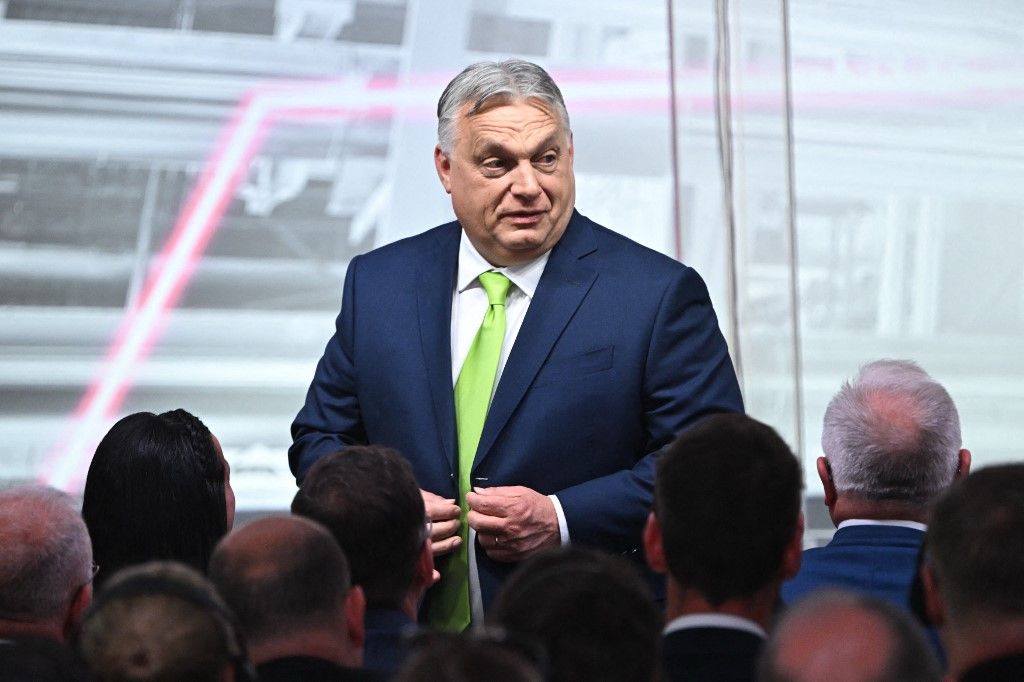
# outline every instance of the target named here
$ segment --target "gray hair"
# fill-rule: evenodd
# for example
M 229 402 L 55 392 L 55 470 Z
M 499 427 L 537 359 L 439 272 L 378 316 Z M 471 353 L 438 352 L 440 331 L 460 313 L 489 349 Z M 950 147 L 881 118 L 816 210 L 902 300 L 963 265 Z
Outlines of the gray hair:
M 455 129 L 460 110 L 467 102 L 472 104 L 466 116 L 474 115 L 489 105 L 496 103 L 512 103 L 533 99 L 540 100 L 557 114 L 566 132 L 570 133 L 569 119 L 561 91 L 547 72 L 537 64 L 517 59 L 510 59 L 500 62 L 478 62 L 467 67 L 450 82 L 440 97 L 437 108 L 438 124 L 438 143 L 444 154 L 450 154 L 454 145 Z
M 866 665 L 862 667 L 863 679 L 873 682 L 938 682 L 941 678 L 940 667 L 922 628 L 908 613 L 887 602 L 872 596 L 831 589 L 817 591 L 788 609 L 775 627 L 761 654 L 758 669 L 758 681 L 763 682 L 796 682 L 801 679 L 798 671 L 784 670 L 779 664 L 780 653 L 789 640 L 805 640 L 801 626 L 821 632 L 827 637 L 829 632 L 835 631 L 837 622 L 842 619 L 844 613 L 858 612 L 872 618 L 877 625 L 865 632 L 872 635 L 884 628 L 889 645 L 882 668 L 879 674 Z M 848 661 L 837 658 L 834 663 L 836 667 L 848 665 Z M 845 637 L 850 635 L 839 633 L 836 637 Z
M 75 502 L 69 495 L 48 486 L 34 484 L 12 487 L 0 492 L 0 577 L 0 618 L 41 621 L 61 616 L 76 591 L 91 580 L 92 550 L 88 531 Z
M 953 481 L 958 464 L 961 436 L 958 412 L 948 392 L 914 362 L 903 360 L 879 360 L 863 366 L 854 381 L 845 383 L 826 409 L 821 442 L 837 491 L 856 495 L 873 501 L 896 501 L 919 505 L 926 504 Z

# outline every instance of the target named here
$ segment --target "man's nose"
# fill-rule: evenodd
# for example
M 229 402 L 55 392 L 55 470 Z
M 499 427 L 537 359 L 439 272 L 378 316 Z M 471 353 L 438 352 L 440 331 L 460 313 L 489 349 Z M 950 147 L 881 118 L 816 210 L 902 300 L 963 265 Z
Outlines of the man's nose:
M 516 196 L 529 199 L 535 198 L 542 192 L 537 175 L 537 171 L 529 161 L 521 161 L 513 172 L 511 191 Z

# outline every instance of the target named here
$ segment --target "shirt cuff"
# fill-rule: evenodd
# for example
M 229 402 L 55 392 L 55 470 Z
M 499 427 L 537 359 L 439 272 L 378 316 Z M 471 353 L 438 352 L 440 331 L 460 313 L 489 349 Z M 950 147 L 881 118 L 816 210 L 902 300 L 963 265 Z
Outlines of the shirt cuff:
M 562 507 L 556 495 L 548 495 L 549 499 L 552 501 L 558 522 L 560 537 L 560 543 L 564 546 L 570 544 L 570 540 L 569 531 Z

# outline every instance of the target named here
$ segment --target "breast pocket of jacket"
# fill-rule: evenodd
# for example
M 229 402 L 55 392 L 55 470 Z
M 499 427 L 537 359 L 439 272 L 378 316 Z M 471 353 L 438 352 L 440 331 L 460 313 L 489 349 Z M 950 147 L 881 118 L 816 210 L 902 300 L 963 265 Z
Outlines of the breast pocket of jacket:
M 543 365 L 534 382 L 534 388 L 581 380 L 609 370 L 613 367 L 614 353 L 614 346 L 609 346 L 566 357 L 552 357 Z

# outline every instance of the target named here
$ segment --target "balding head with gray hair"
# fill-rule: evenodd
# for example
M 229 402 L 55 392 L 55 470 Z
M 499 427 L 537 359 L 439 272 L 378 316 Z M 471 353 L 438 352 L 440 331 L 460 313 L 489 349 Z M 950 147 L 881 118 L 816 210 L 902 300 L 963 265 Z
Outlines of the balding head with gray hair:
M 494 105 L 538 100 L 558 117 L 566 132 L 570 133 L 569 118 L 561 92 L 549 74 L 538 65 L 520 59 L 510 59 L 499 62 L 478 62 L 467 67 L 450 82 L 440 97 L 437 110 L 438 120 L 438 145 L 445 154 L 450 154 L 454 146 L 456 122 L 466 104 L 470 105 L 464 115 L 471 116 Z
M 853 380 L 844 384 L 825 411 L 822 445 L 832 482 L 838 494 L 855 496 L 865 501 L 924 506 L 954 481 L 962 461 L 960 424 L 957 410 L 948 392 L 914 362 L 903 360 L 880 360 L 865 365 Z
M 71 614 L 85 608 L 91 595 L 92 551 L 88 531 L 73 499 L 58 490 L 43 485 L 24 485 L 0 491 L 0 624 L 0 635 L 31 634 L 60 638 L 67 634 Z

